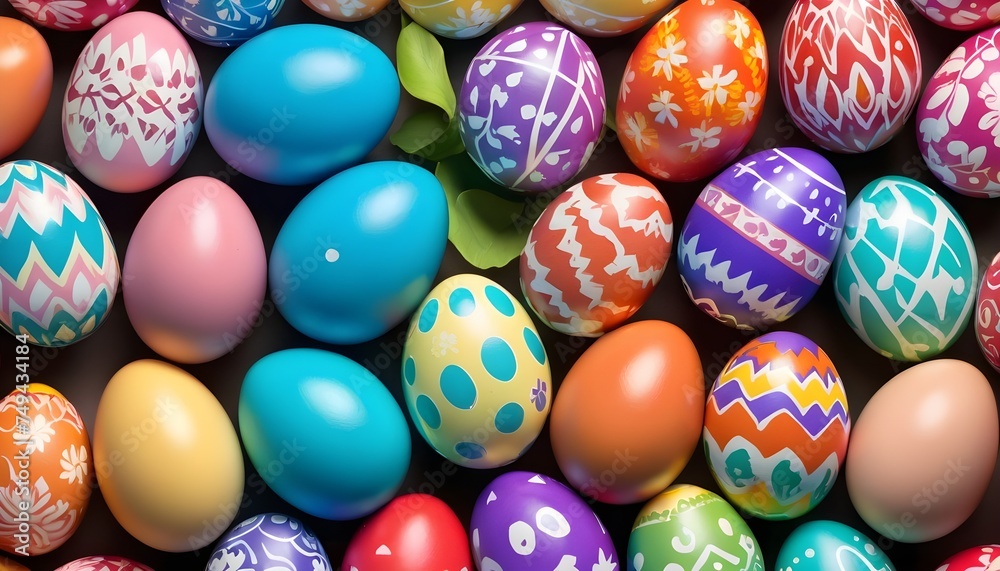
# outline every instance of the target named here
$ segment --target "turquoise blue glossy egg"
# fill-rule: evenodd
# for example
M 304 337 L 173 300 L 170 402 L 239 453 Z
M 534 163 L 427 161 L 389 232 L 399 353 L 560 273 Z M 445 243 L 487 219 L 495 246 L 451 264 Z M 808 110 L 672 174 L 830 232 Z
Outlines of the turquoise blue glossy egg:
M 293 327 L 314 339 L 340 345 L 362 343 L 380 336 L 406 319 L 429 292 L 444 255 L 448 232 L 448 208 L 443 188 L 434 175 L 424 169 L 405 162 L 383 161 L 353 167 L 327 180 L 307 195 L 287 218 L 276 239 L 269 262 L 271 296 L 280 312 Z
M 885 357 L 911 362 L 925 360 L 941 353 L 955 342 L 968 324 L 976 297 L 979 277 L 977 256 L 971 236 L 963 220 L 947 201 L 926 185 L 907 177 L 887 176 L 872 181 L 856 196 L 847 210 L 843 237 L 833 265 L 834 292 L 841 311 L 850 326 L 867 345 Z
M 332 520 L 353 520 L 372 513 L 392 498 L 404 480 L 411 457 L 410 433 L 403 412 L 385 386 L 363 366 L 339 354 L 316 349 L 288 349 L 265 356 L 251 367 L 244 378 L 239 399 L 239 426 L 243 444 L 254 467 L 264 482 L 279 496 L 294 507 L 316 517 Z
M 819 520 L 802 524 L 792 532 L 781 547 L 776 562 L 776 571 L 824 571 L 831 570 L 854 571 L 896 571 L 888 557 L 875 542 L 860 532 L 842 523 L 824 520 Z
M 237 46 L 269 28 L 283 6 L 285 0 L 161 0 L 164 10 L 174 23 L 187 35 L 199 41 L 212 46 L 223 47 Z
M 81 340 L 92 334 L 104 321 L 111 309 L 119 286 L 120 270 L 115 248 L 104 222 L 92 201 L 78 184 L 63 173 L 43 163 L 27 160 L 19 160 L 0 165 L 0 326 L 16 335 L 25 335 L 29 342 L 43 346 L 65 346 Z
M 333 26 L 313 24 L 297 24 L 274 28 L 255 37 L 238 48 L 225 59 L 213 77 L 206 95 L 204 125 L 211 144 L 228 165 L 251 177 L 271 184 L 291 185 L 315 184 L 362 160 L 384 138 L 396 115 L 400 98 L 400 83 L 393 64 L 379 48 L 361 36 Z

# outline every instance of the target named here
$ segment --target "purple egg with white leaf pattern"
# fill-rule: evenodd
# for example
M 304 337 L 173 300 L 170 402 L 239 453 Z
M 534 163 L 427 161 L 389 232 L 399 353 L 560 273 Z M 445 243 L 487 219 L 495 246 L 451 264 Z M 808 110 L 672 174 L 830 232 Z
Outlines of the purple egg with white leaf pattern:
M 603 524 L 583 499 L 563 484 L 547 476 L 531 472 L 516 471 L 503 474 L 492 481 L 480 495 L 473 510 L 470 529 L 475 562 L 480 571 L 522 571 L 526 569 L 557 570 L 617 571 L 621 569 L 612 540 Z
M 603 80 L 597 60 L 584 41 L 564 27 L 544 22 L 535 22 L 516 26 L 496 36 L 473 59 L 462 84 L 459 102 L 460 132 L 469 155 L 490 178 L 502 186 L 525 192 L 540 192 L 567 183 L 584 168 L 599 141 L 605 120 L 606 102 Z
M 206 567 L 206 571 L 221 569 L 281 569 L 289 571 L 328 571 L 334 568 L 315 534 L 299 520 L 279 513 L 264 513 L 245 520 L 231 529 L 219 542 Z

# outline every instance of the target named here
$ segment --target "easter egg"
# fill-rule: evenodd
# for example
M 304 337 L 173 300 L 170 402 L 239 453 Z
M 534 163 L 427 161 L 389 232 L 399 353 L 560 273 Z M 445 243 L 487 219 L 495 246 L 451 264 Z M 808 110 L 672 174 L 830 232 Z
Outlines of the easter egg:
M 485 571 L 536 569 L 614 571 L 620 568 L 613 541 L 601 521 L 581 498 L 563 484 L 547 476 L 531 472 L 513 471 L 498 476 L 481 492 L 474 506 L 470 525 L 473 553 L 478 569 Z
M 627 63 L 618 96 L 616 119 L 621 144 L 631 161 L 644 172 L 664 180 L 683 182 L 705 178 L 733 160 L 749 142 L 759 121 L 767 88 L 768 66 L 764 34 L 758 22 L 748 9 L 733 0 L 702 1 L 682 3 L 657 22 L 639 42 Z
M 978 508 L 991 482 L 996 464 L 1000 434 L 996 401 L 990 383 L 979 369 L 963 361 L 940 359 L 915 365 L 898 374 L 879 389 L 864 407 L 852 431 L 845 471 L 848 491 L 854 508 L 871 528 L 891 540 L 907 543 L 931 541 L 953 532 Z
M 270 27 L 284 4 L 284 0 L 216 0 L 209 2 L 182 0 L 161 0 L 164 11 L 177 26 L 190 37 L 209 45 L 219 47 L 229 47 L 239 45 Z
M 939 566 L 935 571 L 988 571 L 991 567 L 996 568 L 1000 563 L 1000 545 L 984 545 L 967 549 L 951 557 Z
M 964 195 L 982 198 L 1000 197 L 1000 176 L 993 167 L 1000 158 L 1000 87 L 1000 28 L 993 28 L 972 36 L 956 48 L 943 62 L 928 82 L 917 110 L 917 143 L 925 162 L 933 174 L 949 188 Z
M 235 517 L 243 500 L 244 466 L 240 443 L 228 414 L 210 390 L 188 373 L 164 362 L 149 359 L 131 362 L 120 369 L 105 387 L 97 409 L 94 433 L 94 463 L 102 496 L 119 524 L 136 539 L 155 549 L 170 552 L 187 552 L 209 546 L 227 529 Z
M 523 0 L 400 0 L 399 5 L 415 22 L 430 31 L 445 38 L 458 39 L 468 39 L 475 38 L 487 33 L 519 7 Z
M 813 151 L 796 148 L 781 148 L 762 151 L 741 159 L 719 175 L 701 192 L 685 221 L 678 244 L 678 262 L 683 286 L 689 297 L 702 311 L 727 325 L 741 329 L 764 329 L 791 317 L 805 306 L 815 294 L 826 275 L 840 243 L 846 210 L 846 194 L 840 177 L 829 161 Z
M 544 347 L 527 312 L 502 286 L 485 277 L 471 274 L 459 274 L 444 280 L 433 289 L 418 309 L 408 329 L 402 357 L 403 394 L 411 417 L 419 433 L 441 455 L 458 465 L 474 468 L 493 468 L 509 464 L 524 454 L 538 436 L 550 411 L 552 392 L 549 365 Z
M 670 0 L 541 0 L 541 4 L 559 21 L 571 27 L 578 33 L 591 36 L 604 37 L 618 36 L 637 30 L 647 23 L 650 18 L 671 4 Z
M 97 32 L 85 45 L 72 70 L 62 104 L 62 127 L 64 143 L 70 159 L 86 178 L 103 188 L 117 192 L 137 192 L 147 190 L 164 182 L 179 170 L 193 147 L 201 128 L 203 87 L 200 69 L 194 55 L 184 37 L 167 19 L 149 12 L 135 12 L 116 19 Z
M 235 191 L 221 181 L 207 177 L 192 177 L 174 184 L 153 201 L 134 230 L 125 255 L 123 270 L 130 278 L 123 283 L 123 299 L 132 326 L 145 343 L 162 356 L 181 363 L 201 363 L 215 359 L 232 350 L 250 333 L 263 308 L 266 285 L 266 255 L 262 239 L 252 213 Z
M 671 252 L 673 225 L 669 207 L 657 189 L 641 177 L 626 172 L 590 178 L 566 190 L 550 202 L 532 228 L 520 257 L 520 282 L 525 298 L 532 309 L 546 325 L 564 334 L 587 336 L 599 336 L 623 323 L 642 307 L 662 278 Z
M 350 542 L 341 568 L 345 570 L 370 571 L 396 571 L 402 569 L 409 571 L 474 570 L 469 550 L 467 533 L 460 520 L 446 503 L 431 495 L 416 493 L 396 497 L 360 527 Z
M 288 349 L 269 354 L 256 362 L 247 372 L 242 385 L 239 402 L 239 424 L 244 446 L 256 470 L 275 493 L 291 505 L 313 516 L 333 520 L 351 520 L 370 514 L 390 500 L 401 485 L 408 469 L 411 452 L 409 430 L 400 407 L 381 381 L 361 365 L 341 355 L 317 349 Z
M 754 516 L 770 520 L 792 519 L 808 513 L 831 492 L 846 456 L 851 423 L 844 386 L 829 356 L 810 339 L 793 332 L 771 332 L 751 341 L 732 357 L 712 386 L 705 411 L 704 433 L 705 451 L 713 476 L 725 495 L 736 507 Z
M 249 518 L 236 525 L 221 538 L 204 570 L 213 571 L 220 569 L 280 569 L 290 571 L 306 571 L 329 570 L 333 568 L 324 549 L 316 535 L 301 520 L 278 513 L 264 513 Z
M 430 290 L 443 258 L 448 238 L 448 205 L 442 185 L 429 171 L 408 163 L 387 161 L 369 163 L 348 169 L 324 182 L 306 196 L 286 219 L 274 243 L 268 269 L 272 297 L 280 313 L 299 331 L 315 339 L 334 344 L 357 344 L 379 337 L 409 317 Z
M 908 120 L 919 98 L 922 77 L 921 58 L 915 35 L 904 13 L 895 0 L 797 0 L 787 18 L 780 44 L 779 83 L 784 104 L 795 125 L 818 146 L 839 153 L 861 153 L 873 150 L 887 143 Z
M 12 18 L 0 17 L 0 83 L 3 87 L 3 104 L 0 108 L 0 158 L 7 156 L 19 148 L 34 134 L 40 123 L 51 95 L 53 70 L 51 53 L 43 36 L 30 25 Z
M 22 566 L 11 559 L 4 556 L 0 555 L 0 570 L 5 571 L 31 571 L 26 567 Z
M 732 571 L 764 571 L 764 564 L 759 544 L 745 521 L 730 504 L 716 494 L 693 485 L 682 484 L 672 486 L 645 504 L 636 519 L 629 537 L 627 571 L 717 569 Z
M 929 20 L 943 27 L 955 30 L 966 31 L 973 31 L 988 27 L 1000 21 L 1000 3 L 992 0 L 911 0 L 914 7 Z
M 90 556 L 78 559 L 59 567 L 54 571 L 153 571 L 151 568 L 126 558 L 115 556 Z
M 383 51 L 361 36 L 333 26 L 316 24 L 293 24 L 268 30 L 234 50 L 222 63 L 212 78 L 205 99 L 205 129 L 212 146 L 228 164 L 245 175 L 271 184 L 300 185 L 317 183 L 348 167 L 360 162 L 384 138 L 395 117 L 400 97 L 400 84 L 395 68 Z
M 93 203 L 80 186 L 66 175 L 47 165 L 34 161 L 16 161 L 0 165 L 0 250 L 4 253 L 0 260 L 0 324 L 15 335 L 25 335 L 29 342 L 43 346 L 65 346 L 86 338 L 102 324 L 110 311 L 118 288 L 120 275 L 117 255 L 107 227 Z
M 777 558 L 776 567 L 782 571 L 824 571 L 834 569 L 892 571 L 896 569 L 886 554 L 880 549 L 876 543 L 860 532 L 839 522 L 822 520 L 803 523 L 790 534 L 782 545 Z
M 79 0 L 75 1 L 59 0 L 9 0 L 11 5 L 24 16 L 39 25 L 58 31 L 85 31 L 97 28 L 122 15 L 134 6 L 138 0 Z
M 850 326 L 869 347 L 886 357 L 899 360 L 918 361 L 932 357 L 949 348 L 966 327 L 973 308 L 978 270 L 976 251 L 969 232 L 960 216 L 946 201 L 931 189 L 915 180 L 897 176 L 888 176 L 871 181 L 853 200 L 847 212 L 842 243 L 834 262 L 834 292 L 841 311 Z
M 975 314 L 976 320 L 976 336 L 979 347 L 986 359 L 993 368 L 1000 371 L 1000 252 L 993 259 L 987 268 L 981 282 L 977 293 Z
M 373 16 L 381 11 L 389 4 L 389 0 L 303 0 L 306 5 L 322 16 L 341 22 L 356 22 Z
M 8 394 L 0 403 L 0 433 L 10 436 L 0 439 L 0 456 L 5 473 L 3 486 L 0 491 L 5 500 L 0 503 L 0 550 L 17 555 L 41 555 L 57 549 L 71 537 L 80 525 L 87 508 L 92 490 L 94 473 L 90 443 L 86 427 L 75 407 L 61 394 L 48 386 L 31 383 Z
M 646 501 L 672 484 L 687 464 L 699 444 L 704 416 L 704 377 L 698 352 L 690 338 L 678 326 L 662 321 L 642 321 L 626 325 L 604 336 L 584 351 L 562 381 L 552 409 L 550 427 L 552 449 L 558 465 L 570 484 L 586 496 L 605 503 L 628 504 Z
M 525 192 L 537 192 L 551 189 L 571 180 L 586 166 L 601 136 L 605 120 L 606 104 L 603 80 L 596 58 L 584 41 L 561 26 L 542 22 L 533 22 L 514 27 L 497 35 L 482 48 L 471 62 L 461 86 L 458 105 L 460 134 L 470 156 L 485 174 L 502 186 Z

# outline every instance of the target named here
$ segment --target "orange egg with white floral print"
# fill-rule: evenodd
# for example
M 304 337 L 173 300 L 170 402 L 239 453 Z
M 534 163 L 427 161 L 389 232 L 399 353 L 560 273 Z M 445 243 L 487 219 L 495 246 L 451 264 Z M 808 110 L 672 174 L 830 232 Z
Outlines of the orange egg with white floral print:
M 633 163 L 645 172 L 663 180 L 685 182 L 706 178 L 729 164 L 748 143 L 759 121 L 765 98 L 768 72 L 767 52 L 763 31 L 752 13 L 734 0 L 690 0 L 675 8 L 655 24 L 639 43 L 626 66 L 618 98 L 616 119 L 620 142 Z
M 0 401 L 0 473 L 0 550 L 17 555 L 41 555 L 56 549 L 68 540 L 79 526 L 86 510 L 93 486 L 93 468 L 90 441 L 85 425 L 74 406 L 59 392 L 46 385 L 31 383 L 24 390 L 16 389 Z

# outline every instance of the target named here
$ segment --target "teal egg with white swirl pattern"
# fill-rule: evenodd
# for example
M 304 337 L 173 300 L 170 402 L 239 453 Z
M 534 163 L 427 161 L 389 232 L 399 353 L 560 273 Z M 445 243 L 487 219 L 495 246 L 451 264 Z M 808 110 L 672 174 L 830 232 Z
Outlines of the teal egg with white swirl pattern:
M 978 264 L 974 245 L 964 221 L 950 205 L 933 190 L 919 182 L 905 177 L 889 176 L 874 180 L 863 189 L 848 208 L 843 238 L 834 263 L 834 290 L 839 307 L 848 323 L 864 342 L 877 352 L 892 359 L 915 362 L 930 358 L 948 349 L 967 326 L 975 301 L 978 272 Z
M 23 335 L 31 343 L 42 346 L 66 346 L 89 336 L 102 324 L 110 311 L 118 289 L 120 273 L 117 255 L 107 227 L 93 203 L 77 183 L 60 171 L 37 161 L 21 160 L 0 165 L 0 324 L 15 335 Z

